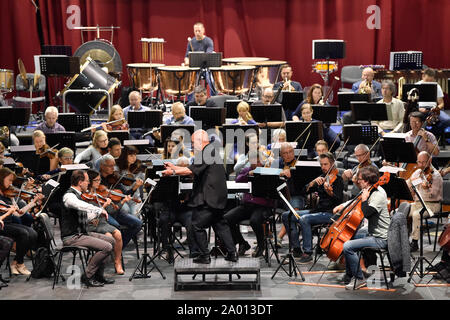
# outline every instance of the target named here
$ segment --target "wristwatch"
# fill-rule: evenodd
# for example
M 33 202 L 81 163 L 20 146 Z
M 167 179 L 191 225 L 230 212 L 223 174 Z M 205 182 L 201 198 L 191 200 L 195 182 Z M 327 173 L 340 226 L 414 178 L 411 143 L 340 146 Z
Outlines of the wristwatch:
M 176 173 L 174 169 L 170 169 L 172 170 L 172 175 L 175 175 Z

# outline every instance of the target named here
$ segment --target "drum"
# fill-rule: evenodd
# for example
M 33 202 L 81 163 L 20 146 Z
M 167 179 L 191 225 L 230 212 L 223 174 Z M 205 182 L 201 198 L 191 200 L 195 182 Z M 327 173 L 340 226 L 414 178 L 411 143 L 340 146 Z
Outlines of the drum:
M 131 64 L 127 64 L 127 68 L 130 81 L 133 87 L 137 88 L 142 91 L 147 92 L 151 92 L 157 89 L 157 77 L 156 72 L 158 67 L 162 67 L 166 65 L 163 64 L 151 63 L 133 63 Z
M 313 69 L 316 73 L 328 73 L 328 71 L 331 73 L 337 71 L 338 67 L 336 62 L 332 61 L 329 61 L 329 68 L 327 61 L 319 61 L 312 65 Z
M 228 58 L 222 59 L 223 64 L 224 63 L 230 64 L 234 64 L 250 62 L 269 61 L 269 58 L 261 57 L 231 57 L 233 58 Z
M 165 66 L 163 67 L 158 67 L 157 69 L 160 75 L 160 81 L 161 87 L 167 94 L 172 95 L 179 95 L 177 96 L 185 95 L 192 92 L 194 90 L 196 78 L 196 74 L 199 70 L 199 68 L 194 68 L 178 66 Z
M 226 65 L 225 66 L 213 68 L 210 68 L 215 84 L 216 90 L 223 94 L 241 95 L 248 91 L 250 87 L 252 79 L 253 74 L 254 66 Z
M 94 61 L 88 57 L 86 61 L 82 66 L 80 70 L 80 74 L 75 75 L 68 83 L 60 94 L 62 95 L 66 90 L 73 89 L 103 89 L 110 93 L 117 88 L 120 83 L 117 79 L 103 71 L 101 67 Z M 67 102 L 79 113 L 92 113 L 106 98 L 106 94 L 95 92 L 90 92 L 87 90 L 81 93 L 77 92 L 67 93 L 66 98 Z
M 14 90 L 14 74 L 13 70 L 5 69 L 0 69 L 0 91 L 7 91 L 12 92 L 10 91 Z
M 286 61 L 271 60 L 267 61 L 262 61 L 242 62 L 237 65 L 244 65 L 253 66 L 257 68 L 256 81 L 256 86 L 263 88 L 269 86 L 273 86 L 278 80 L 279 71 L 281 66 L 287 63 Z

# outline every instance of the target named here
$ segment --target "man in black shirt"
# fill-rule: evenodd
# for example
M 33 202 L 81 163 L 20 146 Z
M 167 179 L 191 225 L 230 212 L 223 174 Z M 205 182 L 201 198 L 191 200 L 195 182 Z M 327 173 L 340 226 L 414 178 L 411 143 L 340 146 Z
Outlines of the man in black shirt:
M 213 143 L 210 143 L 208 135 L 205 130 L 197 130 L 192 136 L 193 147 L 195 152 L 193 164 L 188 167 L 182 167 L 176 166 L 169 162 L 165 163 L 167 169 L 163 171 L 163 175 L 193 175 L 194 179 L 192 191 L 188 206 L 193 208 L 190 241 L 194 241 L 200 252 L 199 253 L 191 252 L 192 257 L 196 256 L 193 261 L 196 263 L 210 264 L 210 259 L 208 248 L 208 241 L 205 229 L 212 226 L 227 249 L 227 253 L 225 260 L 236 262 L 238 258 L 230 229 L 223 216 L 225 207 L 227 202 L 227 196 L 226 173 L 222 163 L 215 161 L 215 147 Z
M 316 208 L 312 210 L 303 210 L 297 211 L 299 218 L 291 215 L 291 230 L 290 237 L 291 245 L 294 249 L 294 255 L 300 256 L 301 252 L 299 239 L 299 235 L 294 223 L 299 223 L 301 227 L 303 239 L 303 253 L 300 259 L 300 263 L 309 263 L 312 259 L 312 233 L 311 228 L 313 225 L 326 224 L 331 222 L 330 218 L 333 216 L 333 208 L 342 203 L 343 197 L 343 191 L 344 187 L 342 178 L 338 175 L 337 170 L 334 166 L 335 161 L 334 156 L 329 152 L 319 155 L 321 167 L 323 174 L 309 183 L 306 187 L 307 193 L 318 192 L 319 202 Z M 285 212 L 282 216 L 283 223 L 288 231 L 289 225 L 289 212 Z
M 194 88 L 194 101 L 192 101 L 188 102 L 185 106 L 185 111 L 187 115 L 190 115 L 190 107 L 193 106 L 217 107 L 219 106 L 212 100 L 207 98 L 207 92 L 205 87 L 199 85 Z

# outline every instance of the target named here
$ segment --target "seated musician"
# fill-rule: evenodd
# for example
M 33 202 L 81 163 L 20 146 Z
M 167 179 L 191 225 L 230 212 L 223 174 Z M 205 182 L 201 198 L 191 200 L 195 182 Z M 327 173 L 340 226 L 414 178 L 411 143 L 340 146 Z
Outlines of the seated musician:
M 321 100 L 323 96 L 323 87 L 319 84 L 313 84 L 308 90 L 306 99 L 302 101 L 294 112 L 292 116 L 292 120 L 295 121 L 300 121 L 300 117 L 302 116 L 302 106 L 306 103 L 312 104 L 313 105 L 320 104 Z
M 122 254 L 122 236 L 120 231 L 116 227 L 109 223 L 106 217 L 103 215 L 97 218 L 87 216 L 88 218 L 86 230 L 90 236 L 93 233 L 98 233 L 106 235 L 114 238 L 114 264 L 116 273 L 120 275 L 124 275 L 121 258 Z M 87 172 L 89 179 L 89 184 L 87 192 L 93 200 L 84 199 L 85 201 L 102 208 L 108 212 L 108 208 L 111 204 L 111 199 L 108 198 L 104 199 L 104 203 L 100 204 L 97 199 L 96 190 L 99 188 L 101 179 L 99 172 L 95 170 L 89 169 Z
M 108 154 L 112 156 L 116 161 L 121 156 L 122 148 L 122 147 L 121 143 L 119 139 L 115 137 L 111 137 L 113 138 L 109 139 L 107 150 L 109 152 L 105 153 Z M 99 170 L 99 164 L 101 157 L 94 162 L 94 166 L 93 166 L 95 170 Z M 117 170 L 117 167 L 114 169 Z
M 171 110 L 172 116 L 168 119 L 165 122 L 166 125 L 194 125 L 194 120 L 190 117 L 186 115 L 185 108 L 181 102 L 175 102 L 172 106 Z M 159 131 L 155 131 L 152 134 L 156 140 L 161 140 L 161 135 Z
M 444 96 L 442 88 L 438 82 L 437 84 L 437 101 L 429 103 L 425 102 L 419 102 L 418 104 L 420 112 L 425 113 L 428 117 L 430 114 L 430 108 L 432 109 L 436 107 L 439 109 L 439 115 L 435 124 L 431 124 L 431 132 L 436 136 L 440 136 L 445 133 L 446 128 L 450 127 L 450 117 L 444 110 Z M 427 83 L 436 83 L 436 70 L 430 68 L 423 70 L 422 76 L 422 80 L 416 83 L 418 84 Z
M 189 102 L 185 105 L 185 113 L 190 114 L 189 110 L 191 106 L 197 106 L 214 107 L 218 107 L 218 105 L 212 99 L 208 99 L 207 95 L 207 91 L 205 87 L 199 85 L 194 88 L 194 100 Z
M 434 148 L 437 143 L 437 140 L 434 134 L 424 129 L 423 126 L 424 121 L 422 112 L 413 112 L 409 115 L 409 119 L 411 130 L 407 132 L 405 138 L 406 142 L 416 142 L 416 138 L 417 140 L 420 135 L 420 139 L 416 146 L 416 151 L 420 152 L 423 151 L 430 153 L 433 151 L 432 156 L 438 156 L 440 151 L 438 147 Z
M 359 262 L 358 253 L 361 249 L 366 247 L 381 248 L 386 248 L 387 244 L 388 230 L 390 222 L 390 217 L 387 206 L 387 197 L 386 193 L 382 187 L 375 188 L 370 190 L 374 184 L 378 182 L 379 178 L 379 173 L 378 168 L 370 165 L 359 170 L 357 178 L 363 191 L 361 195 L 361 210 L 364 216 L 368 221 L 368 227 L 364 227 L 357 230 L 352 239 L 344 243 L 343 250 L 343 254 L 345 258 L 346 272 L 342 280 L 346 285 L 346 289 L 351 290 L 354 286 L 354 281 L 356 277 L 356 284 L 355 289 L 358 289 L 366 285 L 361 267 Z M 352 200 L 338 206 L 333 209 L 333 213 L 338 216 L 341 215 L 343 210 Z
M 103 155 L 107 153 L 107 148 L 109 140 L 106 132 L 102 130 L 97 130 L 94 134 L 91 145 L 86 149 L 80 153 L 75 157 L 74 164 L 78 164 L 82 162 L 88 162 L 92 165 Z
M 109 217 L 105 209 L 85 202 L 81 197 L 81 194 L 88 191 L 89 179 L 88 175 L 85 171 L 79 170 L 75 170 L 71 177 L 71 186 L 64 195 L 63 200 L 66 209 L 62 211 L 60 220 L 61 238 L 64 246 L 82 246 L 94 250 L 94 254 L 88 262 L 85 273 L 81 276 L 81 281 L 89 287 L 99 287 L 105 284 L 112 284 L 115 280 L 104 278 L 104 266 L 113 249 L 115 242 L 113 237 L 98 233 L 92 232 L 89 236 L 87 232 L 87 222 L 93 219 L 98 219 L 100 216 Z
M 343 173 L 342 178 L 346 181 L 353 181 L 353 187 L 351 190 L 351 195 L 356 196 L 360 192 L 361 188 L 358 179 L 358 172 L 361 168 L 369 166 L 373 166 L 377 168 L 376 164 L 371 162 L 370 157 L 370 150 L 367 145 L 363 144 L 358 144 L 354 150 L 354 154 L 359 163 L 359 164 L 355 166 L 351 169 L 346 169 Z
M 183 143 L 180 143 L 180 140 L 174 138 L 168 137 L 164 143 L 163 155 L 163 159 L 176 159 L 184 154 L 184 147 Z
M 271 86 L 270 87 L 266 87 L 262 90 L 262 94 L 261 99 L 262 100 L 256 101 L 252 104 L 256 105 L 260 104 L 267 105 L 271 105 L 274 97 L 274 92 Z M 286 122 L 286 116 L 285 111 L 284 113 L 282 108 L 281 120 L 283 121 L 279 121 L 273 122 L 273 121 L 265 123 L 258 123 L 259 127 L 263 128 L 267 127 L 272 128 L 279 128 L 284 127 L 284 123 Z
M 237 106 L 237 111 L 239 115 L 239 117 L 231 122 L 231 124 L 248 125 L 252 125 L 256 124 L 256 121 L 254 121 L 252 116 L 250 112 L 250 107 L 247 102 L 243 101 L 241 101 Z
M 277 91 L 281 85 L 283 87 L 282 91 L 302 91 L 302 87 L 300 83 L 295 81 L 292 81 L 293 72 L 292 67 L 288 64 L 286 64 L 280 67 L 280 75 L 281 81 L 275 83 L 273 87 L 273 91 Z
M 44 121 L 35 128 L 35 130 L 40 130 L 45 134 L 49 133 L 64 132 L 66 131 L 64 127 L 60 124 L 57 122 L 58 116 L 58 110 L 55 106 L 50 106 L 46 108 L 44 115 Z
M 108 119 L 107 123 L 102 123 L 101 125 L 103 129 L 105 132 L 109 132 L 117 130 L 128 130 L 129 128 L 128 122 L 125 119 L 124 112 L 121 106 L 119 105 L 113 105 L 111 108 Z M 113 122 L 113 121 L 117 121 L 118 122 Z
M 291 225 L 290 240 L 294 256 L 300 257 L 300 263 L 303 264 L 310 262 L 312 258 L 313 249 L 312 244 L 312 226 L 322 224 L 332 223 L 330 219 L 333 215 L 333 208 L 342 203 L 344 186 L 342 178 L 339 176 L 337 168 L 335 166 L 335 161 L 334 157 L 331 153 L 327 152 L 320 155 L 319 159 L 322 171 L 321 175 L 309 183 L 306 187 L 306 192 L 309 193 L 317 192 L 319 197 L 319 201 L 316 208 L 308 210 L 300 210 L 296 213 L 301 217 L 298 218 L 291 214 Z M 288 230 L 289 226 L 289 211 L 283 213 L 282 220 L 285 228 Z M 301 228 L 303 241 L 303 255 L 300 247 L 299 236 L 295 223 L 299 224 Z
M 57 150 L 50 150 L 50 147 L 46 143 L 46 137 L 44 133 L 39 130 L 33 131 L 32 137 L 33 141 L 36 151 L 34 158 L 36 160 L 33 164 L 33 168 L 29 168 L 34 174 L 38 175 L 46 173 L 51 170 L 55 170 L 58 166 L 58 161 L 57 154 Z
M 258 136 L 255 134 L 250 134 L 245 136 L 245 148 L 247 152 L 245 153 L 241 153 L 238 157 L 237 161 L 233 168 L 236 174 L 237 176 L 243 168 L 250 167 L 250 164 L 248 156 L 248 152 L 252 150 L 259 150 L 260 148 L 258 141 Z
M 442 201 L 443 191 L 443 180 L 438 171 L 432 166 L 430 156 L 426 151 L 421 151 L 417 157 L 417 168 L 410 177 L 407 182 L 410 187 L 411 194 L 413 194 L 415 202 L 412 205 L 409 216 L 412 217 L 412 228 L 411 235 L 412 241 L 410 247 L 412 252 L 417 251 L 418 249 L 418 242 L 420 235 L 420 212 L 422 208 L 422 205 L 418 198 L 418 197 L 411 187 L 411 184 L 415 184 L 416 180 L 420 179 L 422 182 L 416 186 L 417 191 L 419 192 L 427 207 L 432 212 L 425 211 L 423 215 L 425 217 L 429 217 L 429 215 L 440 211 L 440 201 Z
M 128 227 L 122 232 L 123 242 L 123 248 L 125 248 L 129 242 L 141 229 L 142 225 L 142 221 L 136 217 L 134 212 L 135 208 L 131 203 L 131 197 L 135 192 L 143 183 L 141 179 L 136 179 L 137 183 L 129 190 L 125 190 L 124 185 L 117 180 L 121 177 L 116 177 L 115 181 L 110 181 L 114 183 L 110 183 L 108 177 L 114 176 L 114 168 L 116 164 L 114 158 L 110 155 L 103 155 L 100 161 L 101 185 L 105 186 L 108 190 L 112 187 L 121 191 L 123 195 L 121 202 L 121 206 L 118 210 L 110 213 L 119 224 Z
M 382 94 L 383 98 L 376 103 L 385 103 L 386 105 L 388 120 L 382 121 L 374 121 L 373 123 L 378 126 L 378 133 L 384 135 L 385 132 L 390 131 L 397 132 L 401 132 L 403 125 L 403 121 L 405 110 L 404 103 L 400 100 L 394 97 L 395 91 L 395 87 L 394 83 L 390 80 L 386 80 L 381 83 L 382 89 Z
M 242 220 L 248 219 L 250 220 L 250 224 L 256 236 L 257 242 L 257 246 L 252 254 L 253 257 L 259 257 L 263 255 L 264 245 L 264 233 L 263 224 L 265 219 L 269 217 L 272 213 L 271 209 L 274 207 L 274 200 L 251 196 L 253 195 L 249 193 L 244 193 L 242 201 L 242 204 L 228 211 L 224 216 L 230 227 L 234 243 L 239 244 L 239 248 L 238 252 L 239 256 L 243 256 L 247 250 L 251 248 L 250 244 L 246 241 L 244 239 L 240 231 L 239 224 Z M 253 176 L 253 170 L 257 167 L 262 167 L 261 158 L 256 150 L 249 151 L 250 167 L 247 167 L 241 170 L 235 181 L 238 182 L 248 182 L 249 176 Z
M 0 171 L 0 203 L 4 204 L 10 208 L 0 205 L 0 219 L 3 226 L 0 230 L 0 236 L 11 238 L 16 242 L 16 255 L 10 266 L 11 268 L 11 273 L 15 275 L 30 275 L 30 271 L 26 267 L 24 263 L 24 257 L 27 251 L 35 248 L 37 237 L 37 232 L 32 228 L 22 224 L 13 219 L 13 216 L 21 216 L 37 204 L 38 198 L 36 197 L 26 206 L 20 209 L 14 201 L 8 194 L 7 190 L 11 187 L 16 176 L 14 172 L 7 168 L 2 168 Z
M 318 140 L 315 145 L 315 154 L 316 152 L 317 156 L 320 156 L 321 154 L 329 152 L 329 150 L 328 143 L 324 140 Z
M 123 109 L 123 113 L 126 120 L 128 120 L 128 111 L 137 111 L 142 112 L 151 110 L 150 108 L 142 105 L 141 103 L 142 99 L 141 95 L 139 91 L 133 91 L 129 93 L 129 101 L 130 105 L 129 105 Z M 140 139 L 144 131 L 140 128 L 131 128 L 130 131 L 130 135 L 135 139 Z

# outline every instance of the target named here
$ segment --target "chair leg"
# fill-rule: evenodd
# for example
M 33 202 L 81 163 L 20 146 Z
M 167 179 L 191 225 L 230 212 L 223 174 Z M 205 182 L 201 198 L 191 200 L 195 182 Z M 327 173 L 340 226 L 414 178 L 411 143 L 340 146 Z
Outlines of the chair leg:
M 437 219 L 436 226 L 435 235 L 434 239 L 433 252 L 437 251 L 436 250 L 436 246 L 437 242 L 438 235 L 437 237 L 440 221 L 442 221 L 442 218 L 440 214 Z
M 431 240 L 429 228 L 428 220 L 426 217 L 425 221 L 426 225 L 426 229 L 429 243 L 431 246 Z
M 386 286 L 386 289 L 390 290 L 389 289 L 389 284 L 388 284 L 386 272 L 383 259 L 383 255 L 380 251 L 379 253 L 380 259 L 381 260 L 381 264 L 383 272 L 385 282 Z
M 61 266 L 63 253 L 61 251 L 57 253 L 59 254 L 58 258 L 58 262 L 54 275 L 54 279 L 52 289 L 54 289 L 54 288 L 57 283 L 59 279 Z
M 135 236 L 137 235 L 133 236 L 133 243 L 134 241 L 136 251 L 137 259 L 140 260 L 139 248 L 138 243 L 137 236 Z

